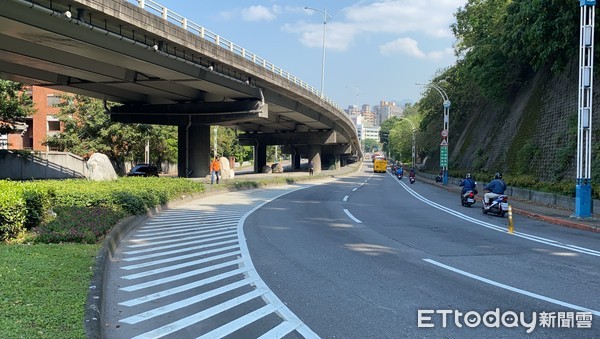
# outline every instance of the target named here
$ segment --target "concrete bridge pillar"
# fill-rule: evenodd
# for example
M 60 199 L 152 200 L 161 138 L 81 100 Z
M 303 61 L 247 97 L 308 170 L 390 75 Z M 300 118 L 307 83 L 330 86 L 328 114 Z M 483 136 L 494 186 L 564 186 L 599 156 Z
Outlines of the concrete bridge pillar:
M 254 147 L 254 172 L 257 173 L 262 173 L 262 170 L 265 165 L 266 167 L 267 161 L 267 149 L 266 144 L 259 144 L 255 146 Z
M 296 150 L 295 149 L 292 155 L 292 169 L 296 170 L 300 170 L 301 168 L 301 153 Z
M 319 145 L 310 145 L 309 148 L 308 156 L 308 160 L 313 162 L 314 168 L 314 173 L 320 173 L 322 169 L 321 158 L 321 146 Z
M 204 177 L 210 173 L 209 165 L 210 155 L 210 126 L 206 125 L 198 125 L 194 126 L 178 125 L 178 177 L 200 178 Z

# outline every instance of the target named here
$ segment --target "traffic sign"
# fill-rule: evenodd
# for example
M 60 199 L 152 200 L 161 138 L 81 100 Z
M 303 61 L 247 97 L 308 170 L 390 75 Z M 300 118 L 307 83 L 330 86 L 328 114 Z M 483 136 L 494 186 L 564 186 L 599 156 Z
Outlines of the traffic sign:
M 445 146 L 440 146 L 440 167 L 447 167 L 448 165 L 448 147 L 447 145 Z
M 443 139 L 441 143 L 440 142 L 440 146 L 446 146 L 447 148 L 448 144 L 447 139 Z
M 444 139 L 445 138 L 448 136 L 448 130 L 445 129 L 441 131 L 441 135 Z

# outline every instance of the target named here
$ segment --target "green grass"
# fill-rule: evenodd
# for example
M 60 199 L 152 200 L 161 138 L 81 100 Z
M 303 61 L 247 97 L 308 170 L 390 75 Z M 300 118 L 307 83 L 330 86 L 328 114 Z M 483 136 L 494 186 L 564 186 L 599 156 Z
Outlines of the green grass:
M 95 257 L 100 245 L 68 244 L 41 244 L 37 245 L 0 245 L 0 338 L 86 338 L 83 323 L 85 302 L 94 264 Z
M 42 186 L 52 188 L 57 194 L 57 205 L 53 207 L 57 217 L 13 239 L 7 244 L 0 244 L 0 339 L 25 338 L 85 338 L 84 312 L 88 289 L 101 240 L 119 220 L 127 215 L 126 211 L 106 203 L 114 191 L 129 192 L 145 200 L 143 205 L 161 203 L 165 201 L 152 201 L 143 193 L 152 192 L 168 200 L 208 191 L 257 188 L 275 184 L 289 184 L 328 177 L 324 173 L 311 177 L 307 175 L 298 177 L 274 176 L 246 180 L 242 178 L 223 180 L 222 184 L 205 187 L 199 183 L 183 179 L 161 178 L 122 178 L 115 182 L 96 183 L 83 180 L 47 181 L 35 182 Z

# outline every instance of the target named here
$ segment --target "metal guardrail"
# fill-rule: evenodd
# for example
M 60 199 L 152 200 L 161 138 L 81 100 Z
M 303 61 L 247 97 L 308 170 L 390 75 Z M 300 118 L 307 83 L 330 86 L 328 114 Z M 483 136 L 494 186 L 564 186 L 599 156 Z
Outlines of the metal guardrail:
M 262 67 L 307 90 L 321 98 L 321 92 L 312 86 L 288 72 L 259 56 L 258 56 L 242 47 L 193 22 L 152 0 L 128 0 L 129 2 L 137 4 L 141 8 L 162 18 L 165 20 L 181 27 L 205 40 L 215 44 L 238 55 L 251 62 Z M 329 104 L 342 113 L 346 113 L 341 107 L 330 99 L 323 96 L 322 100 Z

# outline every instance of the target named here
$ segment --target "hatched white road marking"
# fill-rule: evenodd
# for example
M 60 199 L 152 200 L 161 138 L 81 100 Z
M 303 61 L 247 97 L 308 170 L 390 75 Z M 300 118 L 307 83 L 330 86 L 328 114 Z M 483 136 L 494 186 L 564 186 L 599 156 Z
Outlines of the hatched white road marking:
M 203 332 L 197 332 L 200 337 L 220 337 L 231 334 L 256 322 L 267 321 L 270 327 L 258 324 L 264 338 L 280 338 L 294 331 L 307 338 L 319 338 L 279 300 L 262 280 L 253 267 L 243 233 L 244 222 L 251 213 L 276 198 L 304 187 L 296 186 L 288 189 L 262 190 L 260 194 L 253 192 L 226 193 L 244 197 L 230 203 L 226 198 L 218 196 L 194 201 L 162 213 L 132 232 L 127 241 L 123 241 L 119 269 L 129 272 L 118 277 L 123 280 L 118 290 L 126 295 L 117 305 L 126 308 L 118 313 L 123 315 L 118 319 L 121 327 L 132 326 L 134 338 L 156 338 L 172 335 L 187 328 L 202 328 Z M 211 317 L 218 316 L 227 317 L 235 309 L 239 309 L 242 304 L 244 313 L 211 328 Z

